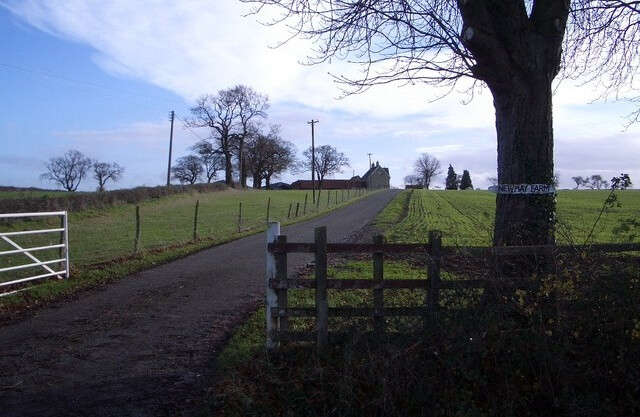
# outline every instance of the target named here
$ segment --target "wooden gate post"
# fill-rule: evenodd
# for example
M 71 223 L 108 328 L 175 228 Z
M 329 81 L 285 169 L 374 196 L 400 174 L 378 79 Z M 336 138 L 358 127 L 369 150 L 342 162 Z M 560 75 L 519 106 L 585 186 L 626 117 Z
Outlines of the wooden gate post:
M 275 255 L 276 265 L 276 279 L 283 284 L 287 279 L 287 253 L 285 249 L 287 241 L 286 235 L 279 235 L 276 239 L 276 243 L 280 249 Z M 286 287 L 277 290 L 277 304 L 279 313 L 278 320 L 278 332 L 282 334 L 289 331 L 288 310 L 287 312 L 288 304 L 288 297 L 287 288 Z
M 315 271 L 316 289 L 315 293 L 316 315 L 317 347 L 318 354 L 322 354 L 325 350 L 328 343 L 328 311 L 327 288 L 327 230 L 325 226 L 315 228 Z
M 437 314 L 439 307 L 440 275 L 441 249 L 441 244 L 442 232 L 435 230 L 429 231 L 429 239 L 430 253 L 428 265 L 428 276 L 429 288 L 427 292 L 426 303 L 426 314 L 423 325 L 426 330 L 430 322 L 434 322 L 437 318 Z
M 268 223 L 270 219 L 270 213 L 271 197 L 268 197 L 266 212 L 266 222 Z
M 377 338 L 384 334 L 384 303 L 383 288 L 373 289 L 374 316 L 373 314 L 374 322 L 374 332 Z M 384 255 L 381 250 L 373 253 L 373 280 L 381 285 L 383 284 L 384 275 L 383 272 L 383 261 Z M 384 243 L 384 239 L 382 235 L 375 235 L 372 242 L 376 245 L 381 245 Z
M 265 285 L 266 289 L 265 302 L 266 334 L 266 348 L 270 350 L 277 347 L 277 342 L 275 338 L 276 326 L 271 314 L 271 309 L 277 307 L 278 301 L 278 297 L 276 291 L 271 288 L 271 280 L 277 279 L 277 265 L 274 253 L 269 250 L 267 245 L 266 252 L 266 262 Z M 266 235 L 266 244 L 275 243 L 280 233 L 280 222 L 269 222 Z
M 198 218 L 199 204 L 199 200 L 196 201 L 194 216 L 193 227 L 193 239 L 195 242 L 198 238 L 197 231 Z
M 135 217 L 136 223 L 135 234 L 134 249 L 134 253 L 138 253 L 140 248 L 141 232 L 140 210 L 140 209 L 139 205 L 136 205 L 135 210 Z

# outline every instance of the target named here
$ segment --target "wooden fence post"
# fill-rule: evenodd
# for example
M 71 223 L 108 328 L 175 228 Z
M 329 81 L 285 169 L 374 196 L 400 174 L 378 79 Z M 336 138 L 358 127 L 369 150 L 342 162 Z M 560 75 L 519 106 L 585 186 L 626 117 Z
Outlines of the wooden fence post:
M 328 343 L 328 311 L 327 288 L 327 230 L 325 226 L 315 228 L 315 271 L 316 289 L 315 293 L 316 313 L 317 350 L 320 355 L 325 351 Z
M 292 207 L 292 203 L 291 201 L 289 206 L 287 218 L 290 218 L 291 216 Z
M 281 282 L 286 282 L 287 276 L 287 253 L 285 249 L 287 241 L 286 235 L 278 235 L 276 241 L 278 246 L 282 248 L 282 250 L 275 254 L 276 258 L 276 279 Z M 278 329 L 279 332 L 288 332 L 289 328 L 289 322 L 287 314 L 288 302 L 288 297 L 287 288 L 277 290 L 277 305 L 280 315 L 284 311 L 284 315 L 279 316 Z
M 298 202 L 297 201 L 296 206 L 295 217 L 297 218 L 299 214 L 299 209 L 300 203 Z
M 267 245 L 266 252 L 266 261 L 265 288 L 266 286 L 265 303 L 266 333 L 266 349 L 271 350 L 277 347 L 275 336 L 276 329 L 274 321 L 271 314 L 271 309 L 277 307 L 278 301 L 278 297 L 276 291 L 271 288 L 270 282 L 277 277 L 277 266 L 276 259 L 273 252 L 269 251 Z M 280 222 L 269 222 L 266 235 L 266 244 L 275 243 L 278 235 L 280 234 Z
M 374 332 L 377 338 L 384 334 L 384 301 L 383 288 L 373 289 L 374 316 L 373 314 L 374 324 Z M 382 285 L 384 277 L 383 266 L 384 255 L 382 251 L 377 251 L 373 253 L 373 280 L 381 285 Z M 381 245 L 384 243 L 384 239 L 382 235 L 375 235 L 372 242 L 377 245 Z
M 303 211 L 303 216 L 306 215 L 307 205 L 308 195 L 306 192 L 305 194 L 304 206 Z
M 347 199 L 350 199 L 350 189 L 348 189 L 347 192 Z
M 194 241 L 197 240 L 197 228 L 198 218 L 199 204 L 199 200 L 196 201 L 194 216 L 193 231 L 193 239 Z
M 242 202 L 239 202 L 238 221 L 237 228 L 239 234 L 241 232 L 242 216 Z
M 270 219 L 270 209 L 271 197 L 268 198 L 268 199 L 266 211 L 266 222 L 268 223 Z
M 138 253 L 140 248 L 141 232 L 140 212 L 140 208 L 137 204 L 135 209 L 136 229 L 135 234 L 134 249 L 134 253 Z
M 327 191 L 327 207 L 331 206 L 330 205 L 330 193 L 331 192 Z
M 426 303 L 426 315 L 423 324 L 425 331 L 428 327 L 430 322 L 434 322 L 437 318 L 437 314 L 439 307 L 440 273 L 441 251 L 441 241 L 442 235 L 440 231 L 434 230 L 429 231 L 429 242 L 430 250 L 428 266 L 428 278 L 429 288 L 427 292 Z

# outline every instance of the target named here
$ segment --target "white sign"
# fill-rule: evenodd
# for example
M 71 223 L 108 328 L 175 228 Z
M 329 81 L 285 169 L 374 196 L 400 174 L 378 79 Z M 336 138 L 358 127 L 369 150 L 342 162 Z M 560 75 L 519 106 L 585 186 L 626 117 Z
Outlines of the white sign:
M 489 187 L 489 191 L 495 192 L 501 194 L 551 194 L 555 193 L 555 187 L 550 184 L 499 184 L 501 185 L 493 186 Z

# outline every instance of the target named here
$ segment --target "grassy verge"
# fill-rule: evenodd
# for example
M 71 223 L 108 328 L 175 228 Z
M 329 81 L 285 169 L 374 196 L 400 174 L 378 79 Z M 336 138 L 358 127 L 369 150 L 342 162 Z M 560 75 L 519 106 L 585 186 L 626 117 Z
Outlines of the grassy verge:
M 360 335 L 372 327 L 371 319 L 331 319 L 330 331 L 351 330 L 351 339 L 332 347 L 326 355 L 317 356 L 311 345 L 289 344 L 270 357 L 264 353 L 264 309 L 257 311 L 234 335 L 218 359 L 222 377 L 215 388 L 208 412 L 215 415 L 238 416 L 250 415 L 271 416 L 289 415 L 346 416 L 374 415 L 403 416 L 424 415 L 445 416 L 588 416 L 639 415 L 640 355 L 640 265 L 634 257 L 571 257 L 557 259 L 558 276 L 541 278 L 538 291 L 513 291 L 493 294 L 490 304 L 481 302 L 482 290 L 443 290 L 439 320 L 427 332 L 407 340 L 393 336 L 393 332 L 422 330 L 422 321 L 411 319 L 387 320 L 388 338 L 373 341 Z M 462 193 L 451 195 L 417 191 L 400 194 L 376 219 L 377 226 L 385 230 L 388 240 L 399 242 L 422 241 L 430 227 L 450 233 L 448 244 L 486 244 L 488 237 L 480 233 L 476 227 L 488 206 L 482 194 Z M 581 227 L 599 206 L 591 194 L 586 201 L 560 199 L 559 212 Z M 425 277 L 424 263 L 410 258 L 385 261 L 385 279 Z M 372 276 L 370 258 L 334 262 L 328 275 L 337 278 Z M 363 290 L 329 293 L 330 306 L 372 306 L 371 293 Z M 420 306 L 425 295 L 423 290 L 385 290 L 385 305 Z M 313 292 L 308 290 L 289 291 L 290 306 L 313 307 Z M 454 259 L 444 279 L 474 278 Z M 598 231 L 597 242 L 614 240 L 615 217 Z M 291 324 L 294 330 L 312 329 L 312 320 L 294 319 Z M 632 195 L 626 211 L 613 212 L 618 219 L 637 209 Z
M 310 219 L 363 198 L 368 194 L 345 193 L 344 201 L 341 193 L 331 192 L 331 200 L 322 200 L 319 207 L 312 207 L 310 194 L 303 191 L 237 191 L 232 190 L 217 193 L 173 196 L 141 204 L 142 229 L 141 252 L 134 254 L 132 250 L 135 228 L 134 205 L 125 205 L 97 211 L 91 210 L 70 214 L 70 237 L 72 278 L 68 280 L 52 280 L 40 283 L 25 291 L 0 298 L 0 316 L 7 316 L 55 300 L 70 296 L 80 290 L 104 284 L 128 275 L 228 241 L 264 231 L 266 227 L 266 205 L 270 198 L 270 218 L 285 225 Z M 28 247 L 56 243 L 31 234 L 18 242 Z M 47 226 L 41 221 L 4 224 L 3 229 L 25 227 L 32 229 Z M 199 199 L 198 240 L 192 240 L 195 199 Z M 20 256 L 7 256 L 2 259 L 2 266 L 25 263 Z M 39 252 L 46 259 L 55 259 L 56 253 Z M 241 201 L 243 219 L 238 229 L 238 212 Z M 0 276 L 0 282 L 16 277 L 6 274 Z M 308 207 L 304 209 L 305 193 Z M 320 195 L 326 199 L 326 191 Z M 298 205 L 298 216 L 294 211 Z

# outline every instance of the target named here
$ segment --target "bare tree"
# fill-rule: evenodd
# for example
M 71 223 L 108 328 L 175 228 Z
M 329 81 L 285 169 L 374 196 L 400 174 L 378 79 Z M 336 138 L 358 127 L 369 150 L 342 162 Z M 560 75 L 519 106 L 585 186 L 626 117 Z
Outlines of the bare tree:
M 411 174 L 404 177 L 404 181 L 406 185 L 419 186 L 423 186 L 423 181 L 421 176 L 413 174 Z
M 337 149 L 329 145 L 323 145 L 315 148 L 315 170 L 318 180 L 318 194 L 322 188 L 323 182 L 326 177 L 341 172 L 343 168 L 349 166 L 349 160 L 342 152 L 338 152 Z M 312 150 L 310 146 L 303 154 L 304 158 L 302 162 L 303 169 L 311 172 L 312 162 Z
M 178 158 L 176 164 L 171 169 L 173 178 L 178 180 L 182 184 L 195 184 L 201 176 L 204 171 L 201 159 L 193 154 Z
M 265 175 L 265 170 L 273 145 L 273 139 L 269 135 L 262 132 L 259 127 L 253 127 L 250 138 L 247 142 L 246 157 L 246 167 L 253 177 L 253 188 L 260 189 L 262 185 L 262 181 Z
M 269 158 L 267 160 L 264 169 L 264 177 L 267 189 L 270 189 L 272 177 L 277 177 L 282 173 L 293 168 L 296 162 L 296 149 L 292 142 L 284 140 L 277 135 L 276 135 L 273 140 Z
M 76 191 L 80 183 L 84 179 L 92 164 L 92 160 L 76 150 L 69 150 L 61 157 L 50 158 L 46 166 L 47 171 L 41 175 L 41 179 L 59 184 L 66 190 L 72 192 Z
M 94 161 L 93 166 L 93 176 L 98 182 L 98 192 L 102 192 L 105 190 L 105 186 L 106 182 L 110 180 L 116 183 L 120 179 L 125 169 L 115 162 L 111 163 Z
M 423 153 L 414 164 L 415 174 L 421 178 L 422 184 L 424 188 L 429 189 L 432 179 L 442 173 L 441 168 L 440 162 L 434 157 L 426 153 Z
M 194 144 L 191 148 L 201 160 L 204 168 L 204 174 L 207 180 L 207 183 L 211 183 L 212 180 L 217 177 L 217 173 L 219 170 L 224 169 L 224 159 L 222 153 L 215 148 L 213 143 L 209 140 L 202 140 Z
M 244 157 L 245 147 L 245 143 L 250 133 L 252 123 L 258 118 L 265 118 L 267 110 L 269 106 L 267 96 L 260 94 L 251 88 L 243 85 L 239 85 L 229 90 L 237 105 L 237 128 L 234 134 L 234 143 L 237 154 L 240 184 L 243 188 L 246 187 L 246 179 L 247 175 L 246 158 Z
M 586 185 L 588 183 L 588 179 L 586 179 L 581 176 L 575 176 L 571 178 L 576 184 L 575 190 L 580 189 L 578 188 L 582 185 Z
M 609 187 L 609 185 L 608 181 L 604 180 L 601 175 L 593 175 L 583 183 L 591 189 L 595 189 L 599 190 L 601 189 L 605 189 Z
M 198 100 L 195 106 L 190 109 L 192 116 L 186 123 L 186 127 L 209 128 L 212 147 L 224 157 L 225 175 L 225 183 L 231 187 L 233 184 L 233 166 L 232 162 L 233 154 L 233 129 L 238 117 L 238 103 L 234 94 L 229 90 L 220 90 L 217 95 L 205 95 Z
M 472 79 L 475 86 L 487 86 L 492 93 L 496 116 L 498 179 L 500 184 L 553 184 L 553 167 L 552 82 L 563 67 L 568 75 L 591 75 L 595 79 L 608 75 L 609 87 L 614 88 L 631 81 L 638 67 L 638 41 L 640 33 L 637 16 L 639 6 L 636 1 L 614 0 L 388 0 L 366 1 L 344 0 L 242 0 L 257 4 L 256 13 L 271 5 L 283 13 L 271 23 L 286 23 L 297 35 L 315 40 L 317 53 L 310 62 L 323 62 L 335 57 L 361 63 L 363 71 L 360 79 L 337 77 L 352 92 L 362 91 L 374 85 L 400 81 L 410 85 L 421 82 L 452 88 L 462 78 Z M 555 198 L 553 194 L 535 195 L 497 193 L 494 245 L 548 244 L 554 242 Z

